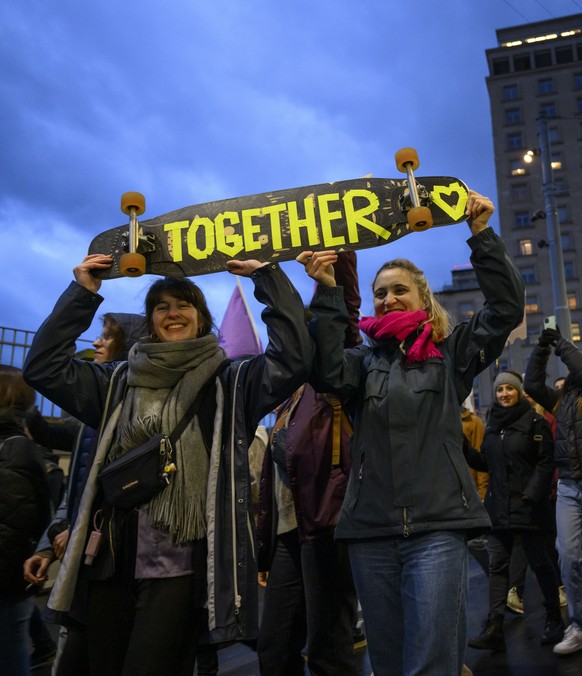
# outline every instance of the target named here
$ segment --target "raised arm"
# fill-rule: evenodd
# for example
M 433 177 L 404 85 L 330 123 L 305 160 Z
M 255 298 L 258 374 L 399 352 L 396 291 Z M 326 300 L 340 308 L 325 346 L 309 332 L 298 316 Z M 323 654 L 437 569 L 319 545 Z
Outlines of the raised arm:
M 90 270 L 106 267 L 111 264 L 109 256 L 94 255 L 86 257 L 82 263 L 74 268 L 75 280 L 60 297 L 51 314 L 37 331 L 25 361 L 23 371 L 24 379 L 41 394 L 83 422 L 94 428 L 98 427 L 105 400 L 110 377 L 114 367 L 109 364 L 98 364 L 75 359 L 76 341 L 89 328 L 103 299 L 97 292 L 102 282 L 91 275 Z

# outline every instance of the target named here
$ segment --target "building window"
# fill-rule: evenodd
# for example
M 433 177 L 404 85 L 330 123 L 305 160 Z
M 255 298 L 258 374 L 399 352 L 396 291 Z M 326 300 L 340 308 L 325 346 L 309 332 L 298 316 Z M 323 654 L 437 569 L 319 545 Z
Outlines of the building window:
M 513 60 L 514 70 L 517 72 L 523 71 L 532 69 L 531 68 L 530 58 L 529 54 L 523 54 L 519 55 L 514 55 Z
M 552 65 L 552 55 L 550 50 L 544 50 L 540 51 L 536 51 L 534 54 L 534 62 L 536 68 L 540 68 L 547 67 Z
M 582 113 L 582 97 L 578 97 L 576 100 L 576 113 L 578 114 Z
M 562 205 L 557 207 L 557 211 L 558 217 L 560 223 L 566 223 L 571 221 L 569 209 L 567 205 Z
M 514 228 L 525 228 L 531 226 L 531 221 L 529 211 L 518 211 L 514 213 Z
M 561 241 L 562 251 L 570 251 L 574 250 L 574 244 L 572 234 L 569 232 L 563 232 L 560 237 Z
M 538 81 L 538 94 L 549 94 L 554 93 L 553 78 L 545 78 Z
M 507 135 L 507 149 L 510 150 L 523 149 L 523 141 L 521 132 L 516 132 Z
M 553 180 L 556 195 L 567 195 L 568 191 L 566 180 L 562 177 L 558 178 L 554 178 L 554 182 Z
M 527 294 L 525 304 L 525 312 L 528 314 L 535 313 L 539 313 L 539 307 L 538 300 L 536 295 L 531 295 Z
M 535 269 L 532 265 L 532 267 L 522 267 L 519 271 L 523 280 L 525 284 L 532 284 L 536 282 L 536 276 Z
M 575 291 L 567 294 L 567 297 L 568 307 L 570 310 L 574 310 L 578 309 L 577 298 Z
M 548 118 L 553 118 L 557 115 L 555 103 L 553 102 L 548 102 L 540 105 L 540 114 L 544 114 Z
M 574 83 L 573 85 L 575 89 L 581 89 L 582 87 L 582 73 L 578 73 L 574 74 Z
M 512 201 L 529 201 L 530 196 L 529 192 L 528 185 L 524 183 L 525 184 L 516 184 L 511 186 L 511 195 Z M 529 213 L 528 215 L 528 221 L 529 219 Z
M 525 342 L 529 344 L 533 344 L 537 343 L 539 332 L 537 329 L 529 328 L 527 328 L 526 333 L 526 340 Z
M 515 100 L 520 98 L 518 85 L 514 84 L 504 86 L 502 90 L 502 94 L 503 100 L 507 101 L 511 100 Z M 582 89 L 582 72 L 580 76 L 581 81 L 580 86 Z
M 556 49 L 555 54 L 556 60 L 556 64 L 558 65 L 570 63 L 574 60 L 572 48 L 571 46 L 564 46 Z
M 499 358 L 498 362 L 497 363 L 498 368 L 498 372 L 502 372 L 507 371 L 510 369 L 509 360 L 506 358 Z
M 492 64 L 493 66 L 493 75 L 502 75 L 510 73 L 510 63 L 508 58 L 502 58 L 500 59 L 494 59 Z
M 475 311 L 472 302 L 461 302 L 458 306 L 458 315 L 459 321 L 463 321 L 470 318 L 474 315 Z
M 580 342 L 581 338 L 580 330 L 580 326 L 579 322 L 572 322 L 571 325 L 572 338 L 573 342 Z
M 513 108 L 505 111 L 505 125 L 520 124 L 522 121 L 520 108 Z
M 551 128 L 549 129 L 548 130 L 548 136 L 550 144 L 561 143 L 562 139 L 561 137 L 561 133 L 559 128 Z
M 524 164 L 522 160 L 510 160 L 510 174 L 514 176 L 525 175 L 526 171 Z
M 533 243 L 531 239 L 523 239 L 519 241 L 519 254 L 522 256 L 531 256 L 533 253 Z
M 551 168 L 554 170 L 560 170 L 563 168 L 562 165 L 562 156 L 560 152 L 552 152 L 551 155 Z
M 572 281 L 576 279 L 575 268 L 575 266 L 573 262 L 564 262 L 564 273 L 566 281 Z

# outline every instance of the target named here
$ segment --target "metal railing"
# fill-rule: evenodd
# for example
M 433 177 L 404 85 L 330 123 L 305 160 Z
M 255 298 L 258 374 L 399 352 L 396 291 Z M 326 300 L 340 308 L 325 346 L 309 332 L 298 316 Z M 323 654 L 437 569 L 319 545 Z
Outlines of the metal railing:
M 0 364 L 15 366 L 22 369 L 27 354 L 35 334 L 35 332 L 26 330 L 0 326 Z M 47 417 L 56 418 L 60 416 L 60 408 L 38 393 L 37 398 L 37 407 L 42 414 Z M 91 341 L 87 340 L 79 340 L 79 345 L 82 349 L 91 345 Z

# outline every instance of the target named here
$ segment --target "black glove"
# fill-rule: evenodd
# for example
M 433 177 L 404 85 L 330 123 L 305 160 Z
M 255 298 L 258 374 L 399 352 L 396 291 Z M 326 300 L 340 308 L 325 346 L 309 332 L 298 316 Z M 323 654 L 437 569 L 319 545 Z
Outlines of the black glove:
M 558 329 L 544 329 L 540 335 L 538 341 L 538 345 L 541 347 L 549 347 L 550 345 L 555 347 L 556 344 L 561 335 Z

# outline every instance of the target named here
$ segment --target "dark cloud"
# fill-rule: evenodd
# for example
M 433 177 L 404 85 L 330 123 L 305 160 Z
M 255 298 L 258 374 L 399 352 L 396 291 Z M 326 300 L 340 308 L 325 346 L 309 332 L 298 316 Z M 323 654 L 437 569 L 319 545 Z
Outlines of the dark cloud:
M 457 175 L 477 190 L 495 196 L 495 183 L 487 91 L 485 49 L 496 46 L 496 28 L 548 18 L 547 5 L 556 16 L 581 11 L 571 0 L 547 3 L 450 0 L 395 3 L 378 0 L 356 3 L 346 0 L 299 0 L 195 3 L 183 0 L 162 4 L 153 0 L 80 4 L 71 0 L 52 2 L 1 3 L 0 100 L 2 111 L 0 227 L 4 260 L 0 280 L 0 325 L 36 328 L 71 277 L 71 268 L 82 258 L 93 235 L 124 222 L 118 199 L 127 189 L 145 192 L 149 217 L 189 204 L 366 175 L 395 176 L 393 154 L 402 145 L 419 149 L 422 173 Z M 366 309 L 368 286 L 380 262 L 398 255 L 414 258 L 437 288 L 449 282 L 451 267 L 468 262 L 467 227 L 461 226 L 409 236 L 392 246 L 360 253 L 360 269 Z M 139 310 L 147 280 L 123 280 L 104 285 L 104 310 Z M 226 274 L 200 279 L 220 319 L 235 281 Z M 296 266 L 285 265 L 306 299 L 314 288 Z

